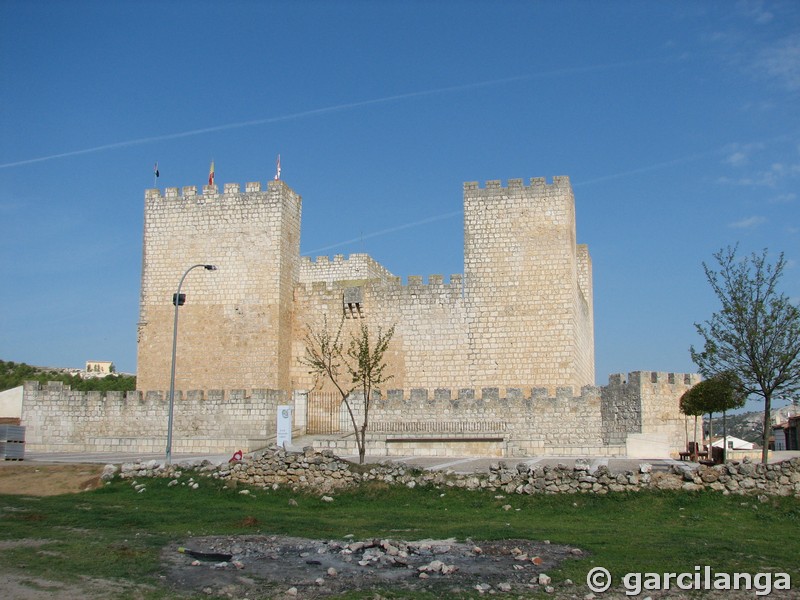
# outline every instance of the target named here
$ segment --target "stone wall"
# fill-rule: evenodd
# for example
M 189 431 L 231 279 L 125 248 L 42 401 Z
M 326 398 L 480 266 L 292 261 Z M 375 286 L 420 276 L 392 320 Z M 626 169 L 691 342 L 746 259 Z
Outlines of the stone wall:
M 571 388 L 559 388 L 556 394 L 549 394 L 546 388 L 523 389 L 517 388 L 449 388 L 394 390 L 375 394 L 370 408 L 368 454 L 375 456 L 421 455 L 440 456 L 476 455 L 514 457 L 550 455 L 561 456 L 623 456 L 631 454 L 626 444 L 632 436 L 636 436 L 640 451 L 651 458 L 677 457 L 687 446 L 686 420 L 679 410 L 679 397 L 700 379 L 697 375 L 654 372 L 632 372 L 626 378 L 620 374 L 612 375 L 606 387 L 585 386 L 577 396 Z M 356 452 L 355 440 L 349 436 L 350 426 L 345 426 L 340 437 L 315 439 L 315 447 L 351 454 Z M 363 398 L 355 393 L 351 403 L 360 424 L 363 408 Z
M 685 421 L 678 408 L 678 399 L 698 378 L 693 375 L 634 371 L 626 380 L 620 375 L 611 376 L 608 387 L 585 386 L 577 396 L 571 388 L 560 388 L 552 395 L 544 388 L 419 388 L 376 393 L 370 408 L 368 454 L 375 456 L 401 455 L 522 457 L 547 455 L 564 456 L 624 456 L 629 452 L 625 445 L 632 434 L 659 442 L 645 447 L 644 456 L 655 458 L 673 456 L 686 448 Z M 44 386 L 28 381 L 23 389 L 22 424 L 28 427 L 27 444 L 31 451 L 95 451 L 157 452 L 165 447 L 168 397 L 163 391 L 117 393 L 77 392 L 55 381 Z M 275 437 L 277 404 L 295 404 L 295 429 L 305 434 L 308 394 L 256 389 L 250 390 L 175 392 L 174 452 L 227 452 L 258 449 Z M 355 453 L 356 447 L 347 424 L 338 435 L 318 438 L 314 445 L 344 453 Z M 351 401 L 360 424 L 364 401 L 355 394 Z
M 26 447 L 28 451 L 51 452 L 131 452 L 149 453 L 165 451 L 168 419 L 168 396 L 160 392 L 76 392 L 58 381 L 42 385 L 37 382 L 25 382 L 22 406 L 22 422 L 26 427 Z M 289 401 L 285 392 L 273 390 L 235 390 L 227 391 L 202 391 L 176 392 L 174 400 L 173 453 L 227 453 L 239 449 L 250 451 L 264 447 L 276 437 L 276 407 Z
M 212 272 L 198 269 L 188 274 L 181 291 L 187 295 L 186 304 L 179 309 L 177 389 L 289 388 L 293 291 L 299 275 L 299 249 L 301 198 L 280 181 L 270 181 L 265 191 L 259 183 L 248 183 L 243 193 L 238 184 L 225 184 L 223 194 L 214 186 L 205 186 L 200 195 L 195 187 L 167 188 L 163 197 L 158 190 L 148 190 L 145 199 L 143 257 L 138 344 L 137 386 L 141 390 L 168 389 L 175 310 L 171 299 L 184 272 L 193 264 L 215 264 L 219 269 Z
M 463 307 L 461 275 L 451 275 L 449 282 L 445 283 L 442 276 L 432 274 L 424 284 L 421 277 L 409 276 L 407 285 L 403 285 L 399 278 L 393 277 L 382 280 L 317 282 L 298 286 L 295 295 L 295 359 L 292 380 L 293 389 L 311 389 L 315 383 L 300 360 L 306 350 L 303 339 L 309 328 L 320 330 L 326 321 L 331 331 L 339 325 L 341 314 L 345 311 L 344 340 L 357 331 L 363 321 L 374 332 L 378 326 L 385 330 L 393 324 L 397 327 L 386 356 L 387 368 L 391 387 L 424 387 L 469 385 L 471 374 L 466 360 L 468 343 L 466 316 Z M 357 306 L 349 306 L 344 301 L 349 291 L 356 291 L 360 301 Z
M 483 387 L 500 381 L 519 387 L 531 384 L 551 388 L 570 386 L 575 389 L 594 384 L 591 263 L 585 246 L 579 251 L 576 241 L 575 202 L 568 177 L 555 177 L 549 186 L 543 178 L 532 178 L 528 187 L 519 179 L 509 180 L 506 188 L 498 181 L 488 181 L 483 189 L 475 182 L 464 183 L 465 255 L 465 297 L 470 329 L 469 362 L 475 373 L 474 385 Z
M 214 479 L 263 488 L 303 490 L 329 492 L 374 481 L 413 488 L 419 486 L 451 487 L 511 494 L 568 494 L 581 493 L 604 494 L 611 492 L 637 492 L 649 490 L 679 490 L 688 491 L 711 490 L 726 494 L 800 497 L 800 458 L 768 465 L 747 461 L 734 461 L 711 467 L 701 466 L 694 470 L 682 465 L 675 465 L 666 472 L 653 472 L 650 464 L 642 463 L 637 471 L 612 472 L 604 465 L 592 471 L 587 461 L 577 460 L 574 466 L 530 466 L 522 462 L 513 468 L 501 461 L 492 465 L 488 474 L 463 475 L 439 471 L 423 472 L 398 464 L 380 464 L 356 470 L 351 463 L 340 459 L 328 451 L 316 452 L 310 447 L 299 453 L 273 448 L 240 461 L 216 466 L 208 465 L 199 469 L 201 474 Z M 190 465 L 174 465 L 169 467 L 153 462 L 122 465 L 121 478 L 168 477 L 177 482 Z

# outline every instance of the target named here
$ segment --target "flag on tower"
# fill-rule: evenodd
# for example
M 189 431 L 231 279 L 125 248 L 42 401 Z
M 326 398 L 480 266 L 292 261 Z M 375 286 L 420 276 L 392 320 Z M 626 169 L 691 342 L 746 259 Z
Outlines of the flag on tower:
M 212 160 L 210 167 L 208 180 L 208 184 L 209 186 L 213 186 L 214 185 L 215 175 L 215 170 L 214 161 Z
M 280 180 L 281 172 L 281 167 L 280 154 L 278 154 L 276 164 L 276 173 L 274 177 L 275 180 Z
M 156 160 L 154 167 L 154 174 L 155 178 L 158 178 L 160 175 L 158 167 L 158 163 Z

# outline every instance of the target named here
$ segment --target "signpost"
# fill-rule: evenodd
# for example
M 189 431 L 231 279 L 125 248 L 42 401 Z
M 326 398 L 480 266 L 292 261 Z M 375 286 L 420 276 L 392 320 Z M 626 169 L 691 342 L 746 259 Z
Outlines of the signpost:
M 294 405 L 279 405 L 277 408 L 277 445 L 285 449 L 287 444 L 291 446 L 292 440 L 292 430 Z

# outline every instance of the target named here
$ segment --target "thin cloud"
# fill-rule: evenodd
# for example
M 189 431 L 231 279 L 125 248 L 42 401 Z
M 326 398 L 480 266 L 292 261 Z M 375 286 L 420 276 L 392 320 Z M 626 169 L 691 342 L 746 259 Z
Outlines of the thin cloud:
M 761 51 L 754 60 L 753 66 L 756 71 L 780 82 L 783 86 L 792 91 L 800 90 L 800 35 L 796 34 L 779 41 Z
M 736 222 L 730 223 L 728 226 L 731 228 L 744 229 L 754 228 L 766 222 L 768 220 L 762 216 L 753 216 Z
M 763 25 L 769 23 L 774 20 L 774 15 L 772 12 L 765 8 L 763 0 L 740 0 L 736 6 L 737 10 L 746 17 L 752 19 L 753 22 L 759 25 Z
M 769 203 L 774 204 L 782 204 L 791 203 L 795 201 L 797 197 L 795 193 L 785 193 L 787 194 L 782 194 L 775 197 L 769 199 Z
M 573 187 L 578 187 L 598 183 L 648 172 L 655 171 L 671 167 L 720 154 L 720 150 L 711 151 L 693 154 L 677 158 L 667 161 L 656 163 L 627 171 L 578 182 L 573 183 Z
M 645 59 L 639 60 L 560 69 L 538 73 L 419 91 L 347 103 L 279 116 L 226 124 L 155 136 L 139 138 L 44 156 L 0 164 L 0 168 L 9 168 L 75 156 L 182 138 L 235 129 L 260 126 L 322 115 L 433 95 L 461 92 L 534 79 L 603 71 L 663 62 L 667 59 Z

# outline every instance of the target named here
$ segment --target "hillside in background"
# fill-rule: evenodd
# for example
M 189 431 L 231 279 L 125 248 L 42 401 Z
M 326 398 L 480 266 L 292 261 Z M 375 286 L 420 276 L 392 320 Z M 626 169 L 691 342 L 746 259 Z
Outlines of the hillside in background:
M 74 390 L 85 391 L 131 391 L 136 389 L 136 376 L 121 374 L 112 374 L 102 377 L 83 378 L 79 369 L 70 369 L 32 366 L 27 364 L 0 360 L 0 392 L 9 389 L 22 385 L 26 381 L 37 381 L 44 383 L 51 381 L 60 381 Z
M 728 435 L 761 445 L 763 438 L 763 417 L 764 413 L 756 411 L 737 414 L 727 414 L 726 418 L 727 430 Z M 713 422 L 713 433 L 715 437 L 722 436 L 723 430 L 722 414 L 715 414 Z

